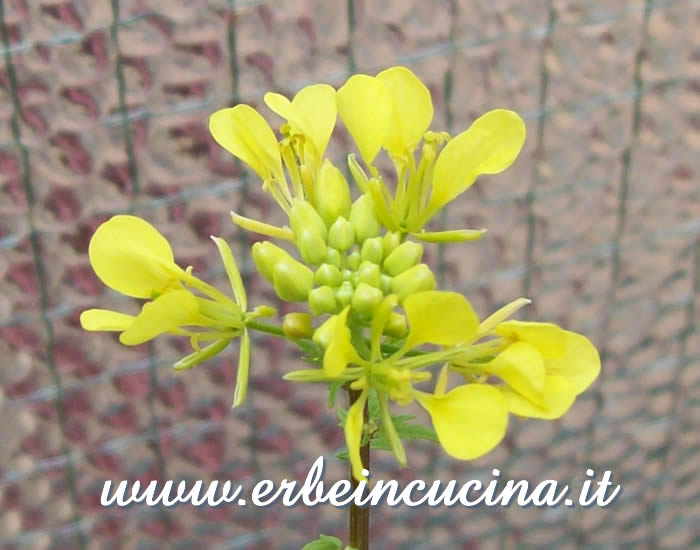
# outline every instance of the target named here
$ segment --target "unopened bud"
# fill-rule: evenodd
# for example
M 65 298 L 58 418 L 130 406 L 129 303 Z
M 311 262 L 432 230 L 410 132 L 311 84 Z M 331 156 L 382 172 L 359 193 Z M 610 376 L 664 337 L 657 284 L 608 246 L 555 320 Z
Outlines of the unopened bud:
M 401 243 L 400 235 L 397 233 L 389 232 L 384 235 L 383 240 L 384 253 L 384 257 L 386 257 L 398 247 Z
M 341 284 L 339 289 L 335 293 L 336 299 L 339 303 L 341 307 L 344 307 L 351 303 L 352 297 L 353 299 L 354 289 L 351 282 L 346 281 Z
M 341 256 L 338 250 L 329 247 L 327 252 L 327 256 L 326 261 L 329 264 L 339 268 L 341 264 Z
M 423 248 L 420 244 L 410 241 L 406 241 L 393 250 L 384 261 L 383 266 L 385 272 L 392 276 L 396 276 L 417 264 L 421 259 L 423 252 Z
M 347 218 L 349 214 L 351 201 L 350 190 L 347 182 L 341 171 L 336 167 L 326 158 L 319 172 L 315 193 L 316 204 L 319 214 L 328 228 L 341 216 Z
M 328 235 L 328 243 L 334 248 L 342 252 L 352 247 L 355 242 L 355 236 L 353 226 L 348 220 L 343 217 L 339 217 L 330 227 Z
M 435 278 L 429 267 L 425 264 L 418 264 L 397 276 L 392 279 L 391 284 L 391 290 L 398 295 L 400 301 L 402 301 L 408 296 L 414 293 L 422 291 L 433 290 L 436 286 Z
M 406 335 L 408 331 L 406 319 L 404 315 L 394 312 L 392 312 L 389 320 L 384 330 L 384 333 L 392 337 L 396 338 L 400 338 Z
M 355 250 L 347 256 L 346 261 L 349 268 L 355 271 L 359 266 L 361 262 L 361 256 L 359 251 Z
M 314 332 L 311 323 L 312 319 L 308 313 L 295 312 L 285 315 L 282 327 L 284 333 L 287 338 L 291 340 L 296 340 L 304 338 L 311 338 Z
M 299 238 L 303 231 L 306 230 L 316 233 L 324 240 L 327 238 L 327 231 L 325 223 L 319 214 L 310 203 L 303 199 L 293 198 L 292 208 L 289 213 L 289 217 L 291 228 L 295 238 Z
M 292 302 L 299 302 L 306 301 L 309 292 L 312 288 L 313 284 L 313 272 L 306 266 L 292 259 L 291 261 L 281 261 L 276 264 L 273 270 L 273 282 L 274 288 L 277 294 L 282 300 Z
M 335 266 L 330 264 L 324 263 L 319 267 L 314 276 L 314 282 L 320 286 L 326 285 L 332 288 L 338 287 L 342 281 L 342 275 L 339 269 Z
M 373 237 L 375 238 L 368 239 L 363 242 L 361 252 L 361 259 L 377 264 L 381 264 L 384 254 L 383 239 L 380 237 Z
M 313 315 L 318 316 L 328 313 L 334 313 L 337 309 L 337 304 L 334 290 L 328 286 L 321 286 L 310 291 L 308 298 L 309 306 Z
M 358 281 L 361 282 L 366 283 L 372 287 L 379 288 L 380 284 L 380 279 L 381 273 L 378 265 L 365 260 L 359 267 L 358 272 Z
M 352 298 L 352 309 L 363 315 L 369 316 L 373 315 L 376 309 L 380 303 L 383 297 L 382 292 L 377 288 L 371 286 L 366 283 L 359 283 Z
M 392 277 L 385 274 L 380 274 L 380 280 L 379 287 L 385 295 L 391 294 L 392 284 Z
M 358 243 L 362 243 L 367 239 L 378 236 L 381 226 L 376 216 L 372 197 L 368 194 L 363 194 L 355 200 L 350 210 L 350 221 L 353 225 Z
M 258 271 L 269 282 L 273 282 L 273 272 L 275 265 L 281 261 L 294 261 L 294 259 L 285 251 L 279 247 L 267 241 L 255 243 L 252 247 L 252 257 Z
M 303 229 L 295 240 L 300 254 L 305 262 L 311 265 L 318 265 L 325 261 L 327 254 L 327 246 L 325 240 L 317 233 L 307 229 Z

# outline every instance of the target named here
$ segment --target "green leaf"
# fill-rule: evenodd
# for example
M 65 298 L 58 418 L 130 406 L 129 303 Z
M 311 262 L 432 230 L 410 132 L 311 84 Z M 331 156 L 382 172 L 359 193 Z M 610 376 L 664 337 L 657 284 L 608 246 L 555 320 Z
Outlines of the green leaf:
M 369 392 L 368 399 L 368 408 L 369 416 L 370 420 L 379 420 L 381 417 L 381 405 L 377 394 L 375 389 L 371 388 Z
M 328 406 L 331 410 L 335 405 L 337 394 L 338 389 L 342 388 L 343 382 L 341 381 L 335 381 L 329 384 Z
M 319 366 L 321 365 L 323 354 L 323 349 L 317 344 L 310 339 L 300 339 L 295 342 L 302 352 L 302 360 L 307 363 Z
M 340 427 L 344 427 L 345 422 L 347 415 L 347 410 L 342 408 L 343 407 L 339 407 L 337 410 L 337 414 L 339 421 L 339 425 Z
M 396 425 L 397 432 L 401 439 L 412 440 L 420 439 L 434 442 L 438 442 L 437 434 L 433 429 L 423 425 L 407 425 Z
M 336 537 L 324 535 L 320 535 L 318 539 L 308 543 L 303 546 L 301 550 L 343 550 L 343 543 Z

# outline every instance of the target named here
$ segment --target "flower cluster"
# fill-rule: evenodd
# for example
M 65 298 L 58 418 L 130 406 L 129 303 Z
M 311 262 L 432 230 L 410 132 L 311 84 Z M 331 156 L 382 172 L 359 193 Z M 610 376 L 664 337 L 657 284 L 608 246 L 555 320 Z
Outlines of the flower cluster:
M 478 240 L 486 230 L 465 229 L 431 232 L 424 227 L 447 204 L 471 186 L 479 175 L 500 173 L 514 162 L 526 138 L 525 124 L 515 112 L 501 109 L 489 111 L 456 137 L 428 130 L 434 113 L 428 88 L 406 67 L 393 67 L 373 76 L 353 75 L 337 91 L 326 83 L 303 87 L 292 99 L 270 92 L 263 97 L 268 107 L 283 119 L 279 139 L 261 114 L 245 103 L 215 112 L 210 119 L 210 131 L 217 142 L 259 174 L 263 187 L 286 213 L 289 223 L 281 227 L 232 213 L 234 223 L 247 230 L 278 240 L 279 245 L 264 240 L 252 246 L 254 264 L 282 301 L 306 304 L 283 320 L 284 336 L 319 350 L 313 367 L 288 373 L 285 379 L 304 382 L 326 382 L 332 390 L 341 385 L 359 395 L 344 416 L 344 430 L 354 477 L 361 479 L 360 445 L 380 436 L 402 466 L 407 464 L 400 427 L 403 418 L 391 415 L 390 402 L 405 406 L 415 400 L 430 414 L 437 439 L 450 456 L 468 460 L 487 453 L 504 438 L 509 414 L 548 419 L 561 417 L 601 370 L 598 354 L 588 339 L 552 324 L 507 320 L 530 300 L 519 298 L 481 321 L 466 298 L 458 293 L 439 290 L 430 267 L 422 261 L 424 243 L 451 243 Z M 266 306 L 249 313 L 242 283 L 230 250 L 221 239 L 214 239 L 231 280 L 234 301 L 174 264 L 171 249 L 157 231 L 137 217 L 117 216 L 99 228 L 90 246 L 91 263 L 104 283 L 125 294 L 150 300 L 137 317 L 91 309 L 82 315 L 83 326 L 90 330 L 122 330 L 121 342 L 134 345 L 167 331 L 190 336 L 196 352 L 175 365 L 187 368 L 221 351 L 233 337 L 242 336 L 236 405 L 243 401 L 250 348 L 249 330 L 261 326 L 252 319 L 273 312 Z M 359 192 L 355 199 L 343 171 L 324 155 L 339 116 L 354 141 L 360 157 L 347 156 L 347 171 Z M 391 176 L 381 173 L 374 162 L 383 150 L 395 168 Z M 431 380 L 433 366 L 441 368 L 431 392 L 418 387 Z M 371 400 L 377 416 L 368 423 L 363 410 Z M 198 341 L 213 340 L 209 347 L 200 350 Z M 450 374 L 461 381 L 449 390 Z

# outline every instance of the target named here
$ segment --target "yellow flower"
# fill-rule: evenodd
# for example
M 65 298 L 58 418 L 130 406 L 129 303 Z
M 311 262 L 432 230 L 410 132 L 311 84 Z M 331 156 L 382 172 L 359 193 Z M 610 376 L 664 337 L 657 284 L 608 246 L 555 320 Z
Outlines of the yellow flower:
M 597 377 L 601 368 L 599 355 L 592 343 L 585 336 L 561 328 L 553 324 L 516 321 L 507 321 L 497 326 L 494 331 L 511 344 L 492 361 L 488 371 L 502 377 L 505 368 L 520 375 L 521 381 L 504 379 L 509 385 L 500 388 L 507 400 L 510 411 L 519 416 L 552 419 L 561 417 L 570 407 L 577 396 L 588 388 Z

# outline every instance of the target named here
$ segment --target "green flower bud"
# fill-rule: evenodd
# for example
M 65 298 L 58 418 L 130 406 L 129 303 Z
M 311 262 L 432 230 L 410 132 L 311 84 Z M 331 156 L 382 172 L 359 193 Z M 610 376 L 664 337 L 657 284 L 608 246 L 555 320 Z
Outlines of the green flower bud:
M 341 264 L 341 256 L 338 250 L 329 247 L 327 253 L 327 257 L 326 259 L 327 263 L 336 267 L 339 268 Z
M 302 199 L 294 198 L 289 215 L 290 224 L 293 234 L 298 240 L 303 230 L 309 230 L 318 234 L 324 241 L 327 237 L 327 231 L 326 226 L 322 218 L 310 203 Z
M 350 221 L 353 225 L 358 243 L 363 243 L 366 239 L 376 237 L 379 233 L 381 226 L 376 216 L 373 202 L 370 194 L 363 194 L 355 200 L 350 210 Z
M 323 348 L 327 348 L 333 336 L 334 329 L 336 318 L 332 316 L 319 326 L 314 332 L 312 339 L 314 342 Z
M 365 283 L 373 287 L 378 288 L 380 287 L 380 279 L 381 273 L 378 265 L 365 260 L 359 267 L 358 272 L 358 281 Z
M 319 267 L 314 276 L 314 281 L 318 286 L 326 285 L 334 288 L 339 286 L 343 279 L 340 271 L 336 266 L 325 263 Z
M 339 217 L 330 227 L 328 237 L 329 244 L 334 248 L 342 252 L 345 251 L 354 245 L 355 241 L 354 229 L 351 223 L 343 217 Z
M 383 240 L 380 236 L 365 240 L 362 244 L 361 255 L 361 259 L 367 261 L 377 264 L 381 264 L 384 254 Z
M 385 295 L 391 294 L 392 284 L 392 277 L 385 274 L 380 274 L 380 280 L 379 287 Z
M 354 293 L 354 289 L 351 282 L 345 280 L 341 285 L 339 289 L 335 292 L 336 300 L 340 303 L 341 307 L 347 306 L 351 302 Z
M 392 276 L 396 276 L 417 264 L 421 259 L 423 251 L 423 247 L 419 244 L 414 242 L 406 241 L 393 250 L 384 261 L 383 266 L 385 272 Z
M 305 262 L 311 265 L 317 265 L 322 263 L 327 257 L 327 246 L 325 240 L 317 233 L 308 229 L 303 229 L 296 239 L 296 244 L 301 256 Z
M 313 332 L 311 321 L 312 321 L 311 316 L 307 313 L 296 312 L 285 315 L 282 327 L 284 333 L 287 338 L 293 341 L 304 338 L 311 338 Z
M 384 235 L 383 240 L 384 253 L 386 257 L 398 247 L 401 243 L 400 236 L 398 233 L 389 232 Z
M 425 264 L 418 264 L 397 276 L 392 279 L 391 284 L 391 290 L 398 295 L 400 301 L 402 301 L 411 294 L 422 291 L 433 290 L 436 286 L 435 278 L 429 267 Z
M 292 259 L 291 261 L 281 261 L 276 264 L 273 270 L 273 282 L 274 288 L 277 294 L 283 301 L 296 302 L 306 301 L 309 292 L 313 286 L 313 272 L 306 266 Z
M 392 337 L 396 338 L 400 338 L 406 335 L 408 331 L 406 319 L 404 315 L 394 312 L 392 312 L 389 320 L 384 330 L 384 333 Z
M 361 256 L 359 251 L 355 250 L 347 256 L 346 260 L 347 264 L 351 269 L 356 270 L 359 266 L 361 262 Z
M 334 291 L 330 286 L 321 286 L 310 291 L 308 298 L 309 306 L 312 312 L 316 317 L 327 313 L 334 313 L 337 309 L 337 304 Z
M 288 253 L 279 247 L 267 241 L 255 243 L 252 247 L 252 257 L 258 271 L 269 282 L 273 282 L 273 270 L 276 264 L 282 261 L 295 261 Z
M 357 288 L 356 288 L 352 298 L 352 309 L 365 316 L 372 316 L 382 300 L 383 296 L 382 292 L 377 288 L 371 286 L 365 283 L 360 283 Z
M 351 281 L 352 279 L 353 272 L 349 269 L 345 269 L 341 271 L 342 280 L 345 281 Z
M 327 159 L 325 159 L 318 176 L 315 191 L 316 206 L 319 214 L 329 228 L 340 216 L 347 218 L 349 214 L 351 201 L 350 190 L 347 182 L 341 171 L 336 167 Z

